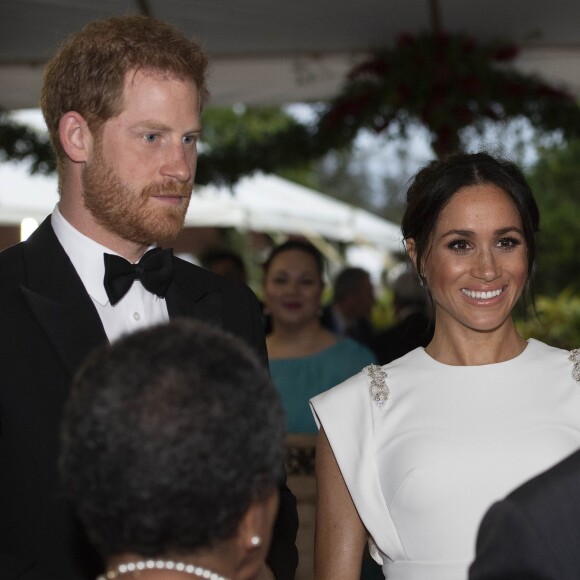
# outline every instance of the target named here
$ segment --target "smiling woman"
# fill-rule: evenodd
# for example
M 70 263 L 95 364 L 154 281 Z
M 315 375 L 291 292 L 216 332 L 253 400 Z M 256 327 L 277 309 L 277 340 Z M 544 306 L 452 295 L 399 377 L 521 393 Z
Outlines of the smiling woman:
M 416 246 L 413 238 L 407 238 L 407 249 L 431 295 L 436 313 L 436 336 L 426 350 L 430 355 L 448 364 L 483 364 L 511 358 L 525 348 L 525 340 L 510 341 L 515 332 L 511 312 L 522 293 L 527 279 L 527 253 L 521 218 L 515 205 L 503 190 L 491 184 L 466 186 L 456 192 L 441 212 L 432 235 L 429 249 L 420 266 L 416 261 Z M 473 331 L 495 331 L 508 339 L 509 347 L 501 342 L 501 353 L 495 352 L 493 341 L 485 339 L 485 347 L 474 351 L 469 346 L 469 335 Z
M 272 331 L 267 337 L 267 345 L 273 381 L 281 394 L 290 433 L 316 433 L 316 426 L 309 410 L 308 401 L 311 397 L 335 385 L 358 372 L 366 365 L 376 361 L 372 352 L 357 342 L 334 334 L 322 326 L 320 319 L 322 294 L 324 286 L 324 260 L 320 252 L 310 243 L 297 240 L 291 240 L 273 249 L 264 266 L 263 290 L 265 306 L 272 320 Z
M 431 342 L 382 367 L 370 366 L 357 376 L 310 401 L 320 426 L 316 456 L 318 501 L 315 575 L 318 580 L 354 578 L 366 540 L 370 539 L 373 554 L 388 580 L 463 580 L 472 561 L 478 524 L 489 505 L 518 485 L 559 461 L 580 445 L 580 393 L 569 352 L 519 336 L 512 319 L 512 308 L 529 287 L 535 264 L 535 239 L 540 217 L 532 193 L 517 166 L 482 153 L 457 155 L 432 163 L 419 172 L 408 191 L 402 229 L 408 253 L 433 301 L 436 328 Z

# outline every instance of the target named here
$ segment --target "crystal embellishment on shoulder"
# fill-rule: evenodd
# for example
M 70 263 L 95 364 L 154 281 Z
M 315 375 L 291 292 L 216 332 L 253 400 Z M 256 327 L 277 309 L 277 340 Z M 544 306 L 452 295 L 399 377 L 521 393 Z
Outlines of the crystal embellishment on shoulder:
M 382 408 L 388 399 L 390 394 L 390 391 L 386 382 L 387 374 L 380 365 L 372 364 L 364 368 L 365 374 L 370 377 L 370 381 L 369 392 L 374 403 L 380 408 Z
M 573 362 L 572 376 L 576 382 L 580 382 L 580 349 L 575 349 L 570 352 L 569 360 Z

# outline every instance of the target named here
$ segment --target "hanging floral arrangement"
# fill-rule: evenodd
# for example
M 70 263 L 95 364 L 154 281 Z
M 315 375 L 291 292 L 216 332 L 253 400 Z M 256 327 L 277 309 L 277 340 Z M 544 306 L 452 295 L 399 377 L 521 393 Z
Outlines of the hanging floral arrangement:
M 417 36 L 403 35 L 392 49 L 381 51 L 352 70 L 341 93 L 333 100 L 319 124 L 320 132 L 344 133 L 353 139 L 361 128 L 365 128 L 380 133 L 395 123 L 404 132 L 410 122 L 420 122 L 431 132 L 433 149 L 440 155 L 460 149 L 460 130 L 470 126 L 481 129 L 485 121 L 506 121 L 519 117 L 526 117 L 534 127 L 546 131 L 560 129 L 567 133 L 577 133 L 580 121 L 580 111 L 573 96 L 544 82 L 536 77 L 519 72 L 510 64 L 519 52 L 513 45 L 478 45 L 473 39 L 462 35 L 422 34 Z
M 469 126 L 482 131 L 487 122 L 506 122 L 518 118 L 526 118 L 538 131 L 549 132 L 560 130 L 565 137 L 580 136 L 580 109 L 574 97 L 562 89 L 554 87 L 535 76 L 519 72 L 512 64 L 519 51 L 515 46 L 494 44 L 480 45 L 466 35 L 429 34 L 425 33 L 416 36 L 402 35 L 393 48 L 380 51 L 354 68 L 348 75 L 340 93 L 324 107 L 316 121 L 308 125 L 295 122 L 283 130 L 266 135 L 252 143 L 242 140 L 211 151 L 200 157 L 200 178 L 207 181 L 224 180 L 230 182 L 257 169 L 267 172 L 274 172 L 320 158 L 329 151 L 348 147 L 363 128 L 380 134 L 394 127 L 404 136 L 409 125 L 419 122 L 429 130 L 434 151 L 439 156 L 461 149 L 461 131 Z

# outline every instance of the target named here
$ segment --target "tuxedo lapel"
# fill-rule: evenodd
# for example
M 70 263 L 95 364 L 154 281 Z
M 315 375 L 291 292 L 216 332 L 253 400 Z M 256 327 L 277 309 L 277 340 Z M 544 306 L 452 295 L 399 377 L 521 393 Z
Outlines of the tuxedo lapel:
M 71 375 L 73 375 L 91 350 L 98 345 L 106 342 L 107 338 L 99 316 L 91 300 L 73 266 L 53 231 L 49 216 L 24 245 L 24 256 L 27 279 L 21 288 L 26 301 Z
M 222 295 L 219 290 L 206 287 L 196 275 L 197 268 L 178 258 L 174 258 L 175 274 L 166 296 L 166 301 L 170 319 L 178 317 L 186 317 L 201 320 L 219 327 L 223 326 L 222 313 Z
M 65 251 L 60 244 L 52 228 L 49 216 L 25 243 L 23 248 L 27 282 L 20 288 L 28 305 L 71 375 L 75 373 L 84 359 L 93 348 L 104 343 L 107 339 L 100 317 Z M 174 258 L 175 274 L 166 296 L 169 318 L 185 317 L 197 319 L 219 327 L 223 326 L 223 297 L 219 288 L 202 282 L 197 274 L 198 268 L 178 258 Z

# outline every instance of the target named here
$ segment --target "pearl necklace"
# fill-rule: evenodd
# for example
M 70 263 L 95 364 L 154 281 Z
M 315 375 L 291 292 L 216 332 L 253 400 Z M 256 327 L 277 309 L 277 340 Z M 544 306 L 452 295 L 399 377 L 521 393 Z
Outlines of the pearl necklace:
M 139 561 L 119 564 L 116 568 L 108 570 L 105 574 L 97 577 L 97 580 L 114 580 L 125 574 L 149 570 L 170 570 L 210 580 L 229 580 L 219 574 L 203 567 L 170 560 L 148 560 L 144 561 Z

